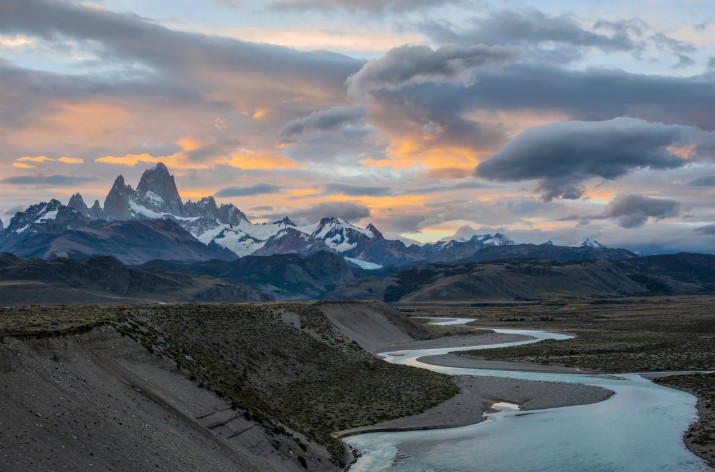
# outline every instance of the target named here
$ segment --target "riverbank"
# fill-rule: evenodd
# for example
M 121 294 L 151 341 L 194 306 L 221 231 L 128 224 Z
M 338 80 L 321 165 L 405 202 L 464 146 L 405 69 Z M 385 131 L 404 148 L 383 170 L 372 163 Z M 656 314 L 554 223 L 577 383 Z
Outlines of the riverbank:
M 526 346 L 488 350 L 482 350 L 422 358 L 421 361 L 452 367 L 562 373 L 599 372 L 708 371 L 715 370 L 715 298 L 708 296 L 685 297 L 631 298 L 605 300 L 588 300 L 509 305 L 486 305 L 477 307 L 464 304 L 445 304 L 404 308 L 432 316 L 467 317 L 476 318 L 469 326 L 521 328 L 526 326 L 539 329 L 573 333 L 577 337 L 564 341 L 547 341 Z M 691 393 L 698 398 L 698 419 L 685 434 L 684 441 L 690 450 L 709 462 L 715 468 L 715 451 L 715 376 L 696 376 L 692 383 L 688 374 L 670 378 L 654 380 L 659 383 Z
M 686 446 L 694 453 L 701 457 L 709 463 L 711 467 L 715 468 L 715 374 L 690 374 L 655 378 L 654 382 L 687 392 L 698 397 L 697 409 L 699 418 L 697 422 L 693 423 L 685 434 L 684 439 Z
M 498 361 L 474 358 L 451 353 L 447 354 L 421 357 L 418 360 L 422 362 L 434 365 L 457 368 L 465 368 L 495 370 L 501 370 L 531 372 L 560 373 L 576 374 L 591 373 L 597 372 L 589 369 L 580 369 L 554 365 L 547 365 L 523 362 Z M 502 335 L 505 336 L 517 336 L 515 335 Z
M 341 431 L 335 435 L 342 437 L 369 432 L 423 430 L 465 426 L 478 423 L 486 419 L 485 413 L 494 411 L 491 407 L 494 403 L 505 402 L 517 404 L 523 411 L 596 403 L 607 399 L 614 393 L 606 389 L 576 384 L 522 380 L 496 377 L 455 376 L 454 381 L 461 391 L 458 395 L 418 415 L 379 423 L 375 425 Z

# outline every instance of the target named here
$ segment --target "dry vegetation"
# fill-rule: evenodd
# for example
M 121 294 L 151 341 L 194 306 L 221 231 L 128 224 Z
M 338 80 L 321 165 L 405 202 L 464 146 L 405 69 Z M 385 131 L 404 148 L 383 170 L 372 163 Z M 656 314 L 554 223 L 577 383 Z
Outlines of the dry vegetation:
M 424 313 L 452 316 L 472 316 L 479 319 L 470 325 L 486 327 L 534 328 L 571 333 L 577 335 L 574 339 L 563 341 L 544 341 L 536 344 L 506 348 L 467 352 L 460 355 L 482 358 L 559 365 L 606 372 L 715 371 L 715 297 L 690 297 L 626 298 L 606 300 L 572 300 L 522 304 L 518 303 L 441 305 L 422 305 L 410 307 Z M 715 375 L 688 375 L 661 378 L 658 382 L 696 394 L 699 399 L 700 420 L 689 430 L 686 441 L 692 450 L 712 463 L 715 458 Z
M 658 383 L 687 391 L 694 394 L 698 397 L 698 409 L 700 421 L 691 425 L 685 437 L 686 444 L 692 451 L 709 461 L 710 465 L 715 467 L 715 374 L 697 375 L 685 375 L 664 377 L 654 380 Z
M 210 389 L 228 400 L 244 415 L 273 428 L 277 434 L 285 434 L 286 429 L 296 431 L 324 445 L 339 465 L 344 458 L 342 443 L 331 436 L 334 432 L 418 413 L 455 395 L 458 391 L 450 378 L 420 369 L 389 364 L 374 357 L 336 331 L 320 310 L 320 303 L 260 303 L 210 305 L 30 307 L 0 310 L 0 335 L 53 336 L 88 330 L 100 325 L 108 324 L 140 343 L 148 350 L 173 361 L 202 388 Z M 285 322 L 288 317 L 298 323 Z
M 542 303 L 469 306 L 422 306 L 421 310 L 436 314 L 478 317 L 473 326 L 547 329 L 577 334 L 575 339 L 563 341 L 546 341 L 531 345 L 474 352 L 464 354 L 483 358 L 552 364 L 611 372 L 639 372 L 681 370 L 715 370 L 715 297 L 678 297 L 670 298 L 626 299 L 579 301 L 563 301 Z

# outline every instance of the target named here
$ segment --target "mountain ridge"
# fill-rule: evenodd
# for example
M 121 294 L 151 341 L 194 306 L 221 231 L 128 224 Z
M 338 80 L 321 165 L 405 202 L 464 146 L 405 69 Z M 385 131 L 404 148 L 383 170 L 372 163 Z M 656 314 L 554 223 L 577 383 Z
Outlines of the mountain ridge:
M 104 208 L 96 200 L 90 209 L 79 193 L 73 194 L 66 206 L 56 200 L 32 205 L 12 218 L 7 228 L 0 231 L 0 250 L 20 255 L 46 258 L 62 256 L 81 258 L 98 255 L 110 255 L 132 264 L 158 258 L 149 254 L 128 256 L 124 253 L 133 253 L 132 246 L 147 246 L 146 241 L 123 239 L 126 248 L 100 237 L 94 243 L 86 236 L 105 228 L 109 234 L 120 226 L 140 228 L 142 233 L 150 232 L 153 226 L 150 222 L 143 228 L 135 222 L 170 221 L 188 233 L 182 236 L 190 250 L 184 251 L 176 247 L 176 229 L 165 228 L 166 246 L 174 249 L 175 254 L 166 257 L 194 261 L 210 258 L 231 259 L 253 255 L 262 256 L 291 253 L 309 255 L 322 251 L 331 251 L 362 267 L 374 270 L 388 266 L 406 266 L 428 262 L 452 263 L 482 257 L 504 257 L 493 255 L 511 250 L 493 248 L 522 247 L 502 233 L 482 234 L 468 226 L 460 227 L 452 238 L 422 245 L 407 245 L 399 240 L 388 239 L 371 223 L 362 228 L 336 216 L 323 217 L 317 223 L 298 225 L 288 217 L 269 223 L 253 224 L 244 213 L 232 204 L 218 204 L 212 195 L 194 201 L 182 202 L 174 177 L 163 163 L 158 163 L 143 172 L 136 189 L 126 183 L 122 174 L 115 179 L 104 201 Z M 553 257 L 569 260 L 586 258 L 609 259 L 635 257 L 634 253 L 623 250 L 611 250 L 596 241 L 587 239 L 580 243 L 581 247 L 569 249 L 551 244 Z M 533 248 L 520 256 L 514 248 L 514 258 L 535 257 Z M 159 251 L 163 245 L 157 240 L 153 246 Z M 205 246 L 207 250 L 198 250 L 197 242 Z

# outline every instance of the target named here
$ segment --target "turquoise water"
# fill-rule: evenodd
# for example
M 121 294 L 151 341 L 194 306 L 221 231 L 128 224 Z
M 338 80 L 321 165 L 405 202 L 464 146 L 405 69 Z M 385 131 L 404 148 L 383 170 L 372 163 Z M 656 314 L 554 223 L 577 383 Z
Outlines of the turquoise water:
M 532 343 L 547 339 L 569 339 L 568 335 L 532 330 L 494 329 L 501 333 L 524 334 L 535 338 L 527 341 L 451 349 L 433 349 L 389 352 L 380 355 L 390 362 L 416 366 L 451 375 L 491 376 L 576 383 L 604 387 L 616 393 L 608 400 L 594 404 L 524 412 L 509 409 L 488 415 L 486 422 L 464 427 L 421 431 L 362 434 L 345 438 L 346 442 L 361 451 L 362 457 L 350 468 L 350 472 L 375 471 L 420 471 L 548 472 L 570 471 L 609 472 L 613 471 L 654 472 L 704 472 L 712 470 L 704 461 L 687 450 L 681 439 L 689 424 L 696 419 L 696 398 L 689 394 L 657 385 L 636 374 L 597 376 L 585 374 L 556 374 L 442 367 L 419 362 L 420 357 L 442 354 L 459 350 L 483 349 Z

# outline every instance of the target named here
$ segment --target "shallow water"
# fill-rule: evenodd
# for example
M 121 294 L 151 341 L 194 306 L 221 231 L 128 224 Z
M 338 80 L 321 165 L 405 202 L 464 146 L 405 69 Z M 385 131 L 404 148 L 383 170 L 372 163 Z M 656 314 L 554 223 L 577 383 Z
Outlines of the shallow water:
M 683 445 L 682 437 L 689 424 L 696 419 L 696 398 L 686 393 L 657 385 L 635 374 L 600 376 L 585 374 L 556 374 L 441 367 L 420 362 L 417 358 L 459 351 L 521 345 L 548 339 L 569 339 L 568 335 L 531 330 L 493 329 L 500 333 L 529 335 L 535 339 L 517 342 L 452 349 L 434 349 L 399 351 L 380 354 L 389 362 L 416 366 L 451 375 L 491 376 L 576 383 L 604 387 L 616 393 L 608 400 L 594 404 L 524 412 L 506 409 L 488 415 L 488 419 L 481 423 L 464 427 L 422 431 L 371 433 L 347 437 L 345 441 L 362 452 L 360 459 L 350 468 L 351 472 L 390 470 L 395 471 L 426 471 L 551 472 L 566 471 L 703 472 L 712 470 L 704 461 L 693 454 Z

